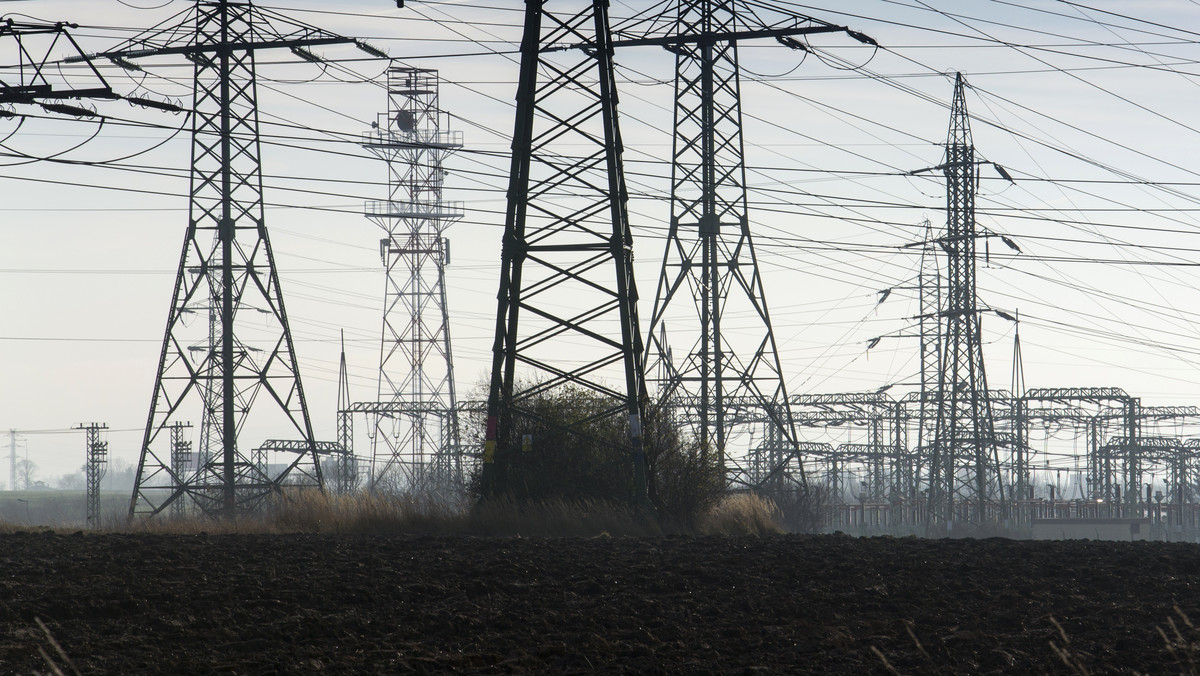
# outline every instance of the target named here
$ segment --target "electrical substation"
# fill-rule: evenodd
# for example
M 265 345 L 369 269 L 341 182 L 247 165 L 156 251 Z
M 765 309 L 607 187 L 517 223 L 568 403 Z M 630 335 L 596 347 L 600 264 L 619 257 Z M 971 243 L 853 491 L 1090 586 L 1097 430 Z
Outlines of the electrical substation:
M 969 77 L 957 71 L 945 79 L 945 139 L 896 175 L 938 181 L 945 203 L 901 248 L 917 263 L 914 280 L 878 291 L 880 306 L 893 293 L 913 292 L 920 308 L 904 338 L 920 372 L 892 395 L 893 381 L 850 392 L 824 392 L 796 380 L 783 357 L 752 202 L 758 168 L 748 165 L 741 50 L 765 43 L 807 56 L 813 35 L 849 48 L 881 48 L 877 38 L 831 20 L 743 0 L 677 0 L 614 25 L 608 0 L 530 0 L 523 5 L 516 85 L 502 189 L 488 195 L 504 208 L 477 214 L 455 195 L 455 159 L 472 151 L 471 111 L 457 108 L 438 69 L 246 1 L 200 0 L 172 19 L 102 51 L 77 50 L 63 62 L 90 67 L 95 82 L 75 89 L 54 89 L 37 67 L 21 82 L 0 85 L 0 104 L 40 103 L 46 111 L 84 116 L 62 99 L 121 99 L 191 116 L 188 213 L 169 306 L 128 509 L 129 518 L 239 515 L 256 512 L 282 491 L 321 491 L 333 494 L 422 492 L 449 501 L 496 491 L 536 439 L 522 432 L 532 423 L 556 426 L 565 436 L 588 437 L 605 421 L 624 433 L 602 439 L 627 458 L 634 505 L 649 506 L 646 417 L 668 419 L 720 465 L 728 491 L 753 491 L 783 503 L 819 496 L 822 528 L 856 533 L 1025 534 L 1037 520 L 1148 521 L 1158 538 L 1200 539 L 1200 406 L 1162 406 L 1119 387 L 1066 382 L 1054 387 L 1026 387 L 1018 314 L 981 299 L 980 268 L 994 243 L 1021 257 L 1020 240 L 980 225 L 976 203 L 982 179 L 1019 187 L 1021 180 L 974 144 Z M 338 373 L 335 439 L 319 440 L 312 420 L 334 404 L 308 398 L 269 229 L 260 126 L 259 63 L 273 54 L 326 67 L 314 47 L 350 46 L 379 65 L 377 114 L 338 150 L 372 159 L 381 182 L 358 215 L 377 227 L 379 238 L 354 244 L 377 250 L 383 283 L 378 324 L 343 329 L 370 333 L 379 358 L 370 367 L 374 389 L 365 400 L 352 390 L 344 336 Z M 495 292 L 487 342 L 487 398 L 464 397 L 456 382 L 453 279 L 450 229 L 462 221 L 489 221 L 496 244 L 489 274 Z M 622 132 L 622 58 L 631 52 L 673 66 L 673 81 L 638 92 L 670 110 L 669 189 L 650 196 L 665 219 L 645 238 L 628 204 L 645 179 L 629 169 L 632 144 Z M 128 72 L 181 63 L 191 71 L 191 101 L 179 105 L 120 95 L 93 64 L 104 62 Z M 79 425 L 87 436 L 87 526 L 100 526 L 99 482 L 113 449 L 100 435 L 106 424 Z M 566 386 L 600 403 L 573 419 L 549 418 L 540 397 Z M 985 349 L 1013 354 L 1009 390 L 985 369 Z M 62 25 L 9 25 L 0 41 L 65 30 Z M 1011 342 L 984 342 L 985 321 L 1011 327 Z M 635 279 L 637 260 L 660 260 L 655 277 Z

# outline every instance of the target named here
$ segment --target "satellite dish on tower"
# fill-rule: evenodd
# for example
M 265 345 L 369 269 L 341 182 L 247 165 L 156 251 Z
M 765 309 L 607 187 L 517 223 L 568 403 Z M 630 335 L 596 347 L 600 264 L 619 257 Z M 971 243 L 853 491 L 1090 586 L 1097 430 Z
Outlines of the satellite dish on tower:
M 402 110 L 396 113 L 394 121 L 396 128 L 405 133 L 411 133 L 415 131 L 416 123 L 415 115 L 410 111 Z

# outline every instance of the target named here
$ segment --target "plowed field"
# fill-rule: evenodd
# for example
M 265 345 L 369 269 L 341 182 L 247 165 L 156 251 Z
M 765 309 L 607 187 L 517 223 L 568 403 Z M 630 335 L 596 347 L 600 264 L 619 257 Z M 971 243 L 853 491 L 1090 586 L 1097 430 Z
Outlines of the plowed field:
M 82 673 L 144 674 L 397 673 L 421 672 L 654 673 L 982 674 L 1095 673 L 1180 673 L 1200 641 L 1200 633 L 1185 626 L 1175 607 L 1200 622 L 1200 546 L 1156 543 L 1039 542 L 790 536 L 756 538 L 560 539 L 289 535 L 64 535 L 45 533 L 0 535 L 0 673 L 49 672 L 38 648 L 56 654 L 37 617 Z M 1181 630 L 1181 643 L 1167 623 L 1173 616 Z M 1177 644 L 1168 650 L 1158 626 Z

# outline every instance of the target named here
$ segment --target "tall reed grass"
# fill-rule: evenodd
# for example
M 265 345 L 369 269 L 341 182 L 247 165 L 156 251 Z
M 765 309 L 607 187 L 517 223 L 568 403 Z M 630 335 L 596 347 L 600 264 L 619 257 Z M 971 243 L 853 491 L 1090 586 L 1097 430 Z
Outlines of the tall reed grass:
M 480 504 L 417 494 L 361 494 L 349 496 L 329 496 L 310 491 L 281 495 L 259 514 L 228 519 L 216 519 L 198 516 L 172 517 L 167 515 L 111 525 L 106 530 L 168 534 L 223 533 L 268 534 L 297 533 L 350 534 L 442 534 L 447 535 L 579 537 L 610 536 L 662 536 L 665 530 L 653 517 L 622 504 L 590 500 L 555 500 L 524 502 L 501 499 Z M 783 532 L 778 510 L 771 501 L 748 493 L 727 496 L 687 530 L 672 525 L 669 531 L 711 535 L 762 535 Z

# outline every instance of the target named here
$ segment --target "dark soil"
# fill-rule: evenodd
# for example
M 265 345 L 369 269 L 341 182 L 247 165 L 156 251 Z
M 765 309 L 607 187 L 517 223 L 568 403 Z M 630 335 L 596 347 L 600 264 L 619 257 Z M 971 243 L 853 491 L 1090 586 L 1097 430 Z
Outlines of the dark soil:
M 1119 673 L 1184 673 L 1200 645 L 1200 632 L 1186 626 L 1174 608 L 1200 621 L 1200 547 L 1182 544 L 816 537 L 612 539 L 484 539 L 463 537 L 272 535 L 61 535 L 43 534 L 0 535 L 0 673 L 50 672 L 38 649 L 56 652 L 34 618 L 39 618 L 83 674 L 510 672 L 1036 674 Z M 1170 651 L 1159 632 L 1174 617 L 1185 640 Z

